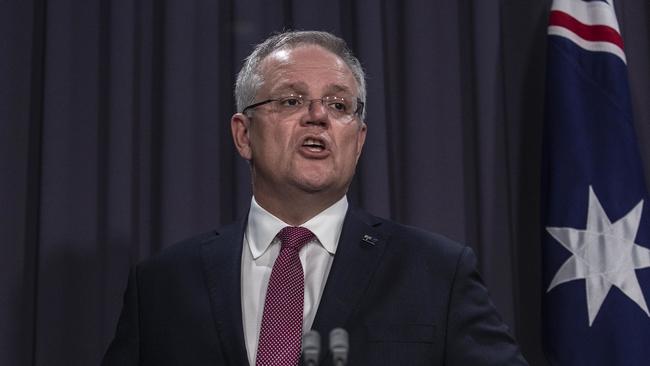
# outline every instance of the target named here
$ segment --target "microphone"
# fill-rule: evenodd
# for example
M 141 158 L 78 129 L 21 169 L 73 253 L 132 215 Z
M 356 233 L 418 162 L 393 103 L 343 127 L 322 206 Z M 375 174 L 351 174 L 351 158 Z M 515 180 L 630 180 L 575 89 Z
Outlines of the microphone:
M 318 364 L 319 357 L 321 345 L 321 340 L 320 336 L 318 332 L 314 330 L 311 330 L 303 335 L 302 346 L 302 352 L 305 366 L 317 366 Z
M 349 348 L 349 341 L 348 334 L 346 330 L 342 328 L 334 328 L 330 333 L 329 340 L 330 340 L 329 344 L 330 350 L 332 354 L 333 360 L 333 364 L 336 366 L 344 366 L 347 364 L 347 360 Z

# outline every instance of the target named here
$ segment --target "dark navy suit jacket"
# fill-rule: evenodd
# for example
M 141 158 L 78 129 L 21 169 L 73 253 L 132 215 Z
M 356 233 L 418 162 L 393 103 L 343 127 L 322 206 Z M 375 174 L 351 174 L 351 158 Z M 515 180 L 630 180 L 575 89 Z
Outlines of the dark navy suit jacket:
M 350 209 L 346 216 L 337 250 L 312 328 L 321 334 L 327 350 L 326 338 L 332 328 L 341 327 L 349 331 L 349 365 L 459 365 L 527 365 L 516 344 L 496 311 L 476 270 L 475 257 L 471 249 L 434 234 L 372 216 L 362 211 Z M 116 335 L 103 360 L 103 366 L 154 365 L 248 365 L 243 333 L 240 284 L 242 242 L 245 224 L 243 220 L 220 230 L 185 241 L 138 265 L 131 271 Z M 330 355 L 323 352 L 321 365 L 330 365 Z

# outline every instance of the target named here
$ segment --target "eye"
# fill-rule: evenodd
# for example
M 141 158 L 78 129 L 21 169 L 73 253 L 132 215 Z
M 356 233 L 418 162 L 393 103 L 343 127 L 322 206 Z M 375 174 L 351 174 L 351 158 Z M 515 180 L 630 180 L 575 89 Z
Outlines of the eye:
M 280 99 L 280 105 L 284 107 L 295 107 L 300 106 L 303 104 L 303 100 L 301 96 L 293 95 L 289 95 L 291 96 L 284 97 Z
M 332 109 L 338 112 L 345 113 L 347 113 L 350 109 L 350 107 L 344 98 L 334 97 L 330 97 L 332 98 L 328 98 L 327 105 Z

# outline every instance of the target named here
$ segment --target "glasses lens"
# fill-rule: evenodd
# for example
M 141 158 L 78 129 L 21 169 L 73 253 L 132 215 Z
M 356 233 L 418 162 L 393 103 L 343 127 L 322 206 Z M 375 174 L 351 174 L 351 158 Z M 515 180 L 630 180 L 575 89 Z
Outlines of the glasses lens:
M 331 118 L 335 119 L 341 122 L 348 122 L 353 119 L 356 108 L 356 100 L 352 98 L 348 98 L 336 96 L 331 96 L 322 98 L 322 102 L 325 107 L 327 107 L 327 111 Z
M 330 118 L 341 123 L 348 123 L 353 120 L 358 112 L 360 105 L 355 98 L 339 96 L 327 96 L 320 99 L 307 100 L 301 95 L 292 94 L 272 99 L 270 99 L 272 111 L 282 118 L 292 117 L 295 114 L 309 108 L 313 108 L 312 103 L 321 102 L 322 106 Z

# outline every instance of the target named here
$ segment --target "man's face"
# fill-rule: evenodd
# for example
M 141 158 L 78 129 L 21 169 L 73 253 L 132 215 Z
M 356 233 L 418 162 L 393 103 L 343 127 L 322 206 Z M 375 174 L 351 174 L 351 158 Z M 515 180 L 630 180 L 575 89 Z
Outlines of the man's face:
M 346 191 L 352 177 L 365 140 L 366 125 L 357 118 L 345 124 L 330 116 L 319 100 L 289 116 L 283 116 L 276 112 L 272 103 L 255 108 L 248 117 L 238 113 L 232 119 L 233 135 L 240 155 L 251 162 L 255 195 L 274 195 L 281 197 L 297 193 L 321 194 L 338 200 Z M 279 50 L 266 57 L 260 65 L 264 83 L 256 95 L 256 101 L 279 98 L 291 94 L 304 96 L 306 100 L 319 99 L 323 97 L 344 95 L 357 99 L 358 89 L 353 75 L 345 62 L 322 47 L 307 45 L 288 50 Z

